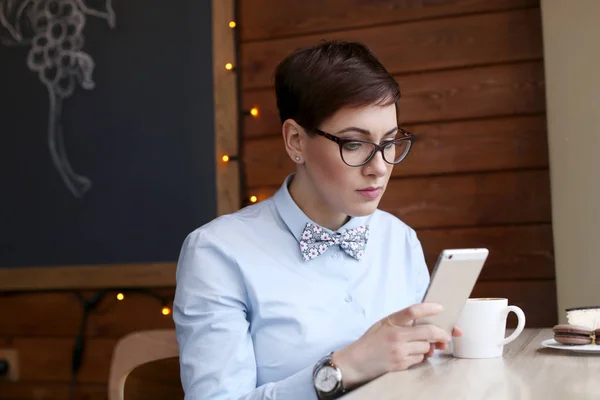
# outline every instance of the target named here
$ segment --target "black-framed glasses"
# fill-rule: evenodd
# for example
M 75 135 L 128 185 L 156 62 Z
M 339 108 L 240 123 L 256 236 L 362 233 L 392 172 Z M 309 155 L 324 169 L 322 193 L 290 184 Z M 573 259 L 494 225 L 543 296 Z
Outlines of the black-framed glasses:
M 403 136 L 377 144 L 366 140 L 341 138 L 318 129 L 313 129 L 317 134 L 335 142 L 339 145 L 340 155 L 344 163 L 349 166 L 354 167 L 363 166 L 369 162 L 379 150 L 382 154 L 384 161 L 390 164 L 395 165 L 403 161 L 409 152 L 415 135 L 399 127 L 398 130 Z

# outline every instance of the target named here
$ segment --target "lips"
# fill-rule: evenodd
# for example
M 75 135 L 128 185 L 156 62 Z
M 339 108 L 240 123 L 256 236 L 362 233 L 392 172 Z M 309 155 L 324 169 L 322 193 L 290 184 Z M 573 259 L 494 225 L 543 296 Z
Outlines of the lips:
M 357 190 L 358 193 L 367 198 L 372 199 L 378 198 L 382 191 L 382 187 L 370 187 L 366 188 Z

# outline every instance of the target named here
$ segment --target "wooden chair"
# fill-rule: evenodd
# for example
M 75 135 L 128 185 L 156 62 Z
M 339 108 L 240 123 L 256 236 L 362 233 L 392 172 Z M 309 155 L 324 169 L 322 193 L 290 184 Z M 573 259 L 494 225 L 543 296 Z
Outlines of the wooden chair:
M 175 334 L 175 330 L 152 330 L 131 333 L 120 339 L 115 347 L 111 363 L 108 390 L 108 400 L 125 400 L 152 399 L 179 400 L 184 398 L 184 393 L 180 382 L 178 348 Z

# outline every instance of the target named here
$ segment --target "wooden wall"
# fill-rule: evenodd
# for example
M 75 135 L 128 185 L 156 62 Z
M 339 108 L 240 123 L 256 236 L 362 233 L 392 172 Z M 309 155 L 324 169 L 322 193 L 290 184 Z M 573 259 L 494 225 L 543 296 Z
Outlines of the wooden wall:
M 81 319 L 82 309 L 76 295 L 71 292 L 31 292 L 0 295 L 0 348 L 17 349 L 20 381 L 16 382 L 0 382 L 0 400 L 67 400 L 71 378 L 71 354 Z M 103 400 L 107 398 L 107 385 L 112 351 L 119 338 L 131 332 L 143 329 L 174 329 L 172 316 L 161 315 L 161 304 L 155 298 L 135 293 L 127 294 L 124 300 L 119 302 L 111 292 L 99 305 L 98 309 L 89 317 L 86 332 L 86 349 L 76 388 L 76 399 L 87 400 Z M 173 289 L 156 289 L 155 292 L 172 301 Z M 90 297 L 96 292 L 83 292 L 84 296 Z
M 370 46 L 398 81 L 401 87 L 400 124 L 418 136 L 418 141 L 406 161 L 396 167 L 380 208 L 391 212 L 416 229 L 422 242 L 430 269 L 443 247 L 488 247 L 491 251 L 489 260 L 475 289 L 474 296 L 505 297 L 525 310 L 529 327 L 552 326 L 557 320 L 555 277 L 551 222 L 541 22 L 538 0 L 389 0 L 373 1 L 351 0 L 240 0 L 240 13 L 242 102 L 246 108 L 257 106 L 260 111 L 259 118 L 245 118 L 243 141 L 247 191 L 261 200 L 271 196 L 294 167 L 284 150 L 272 84 L 273 69 L 282 58 L 296 48 L 316 43 L 321 39 L 359 40 Z

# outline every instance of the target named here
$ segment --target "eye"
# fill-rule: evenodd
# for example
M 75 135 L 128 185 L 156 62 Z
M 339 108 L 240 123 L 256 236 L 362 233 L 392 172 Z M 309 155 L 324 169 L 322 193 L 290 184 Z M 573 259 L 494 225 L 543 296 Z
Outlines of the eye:
M 381 143 L 381 146 L 385 148 L 389 148 L 395 145 L 393 140 L 388 140 Z
M 354 151 L 359 150 L 362 146 L 363 144 L 359 142 L 351 142 L 344 144 L 344 150 Z

